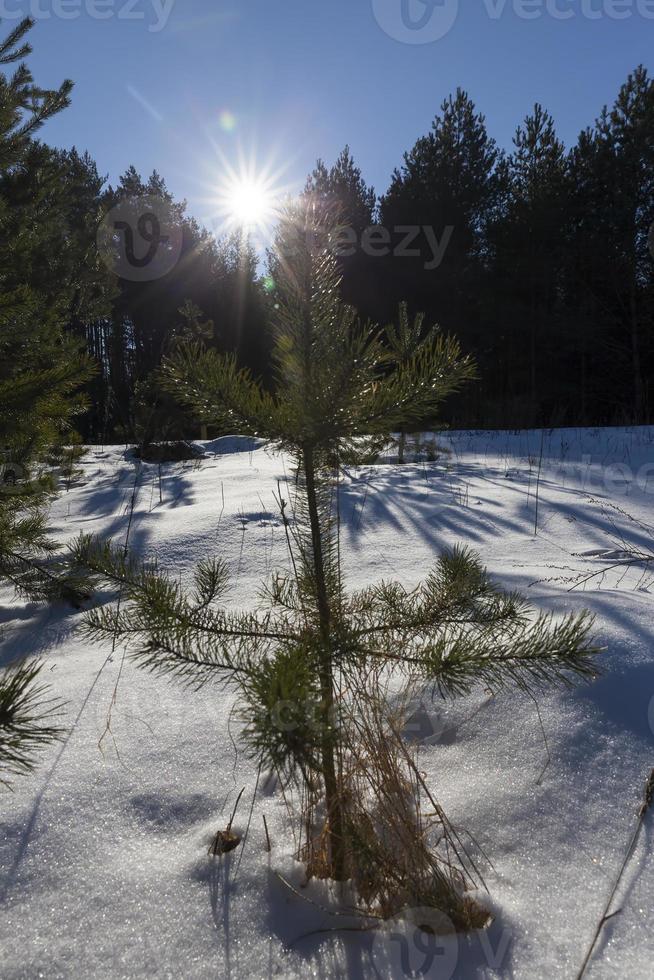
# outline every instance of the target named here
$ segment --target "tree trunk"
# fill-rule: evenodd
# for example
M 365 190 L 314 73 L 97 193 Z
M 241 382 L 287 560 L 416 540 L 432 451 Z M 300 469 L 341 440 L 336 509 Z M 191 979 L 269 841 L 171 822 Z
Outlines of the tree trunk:
M 405 460 L 406 434 L 405 430 L 401 430 L 398 443 L 398 464 L 404 464 Z
M 531 291 L 530 306 L 530 317 L 531 321 L 530 338 L 530 415 L 531 419 L 530 424 L 535 427 L 538 423 L 537 414 L 537 381 L 536 368 L 537 346 L 537 305 L 535 295 L 535 288 L 532 283 Z
M 633 387 L 634 423 L 641 424 L 645 421 L 644 414 L 643 382 L 641 366 L 638 316 L 634 284 L 632 281 L 630 292 L 630 332 Z
M 344 822 L 336 768 L 334 730 L 334 707 L 335 703 L 333 678 L 331 616 L 325 570 L 320 520 L 316 493 L 314 447 L 304 446 L 303 455 L 307 497 L 312 543 L 314 572 L 321 644 L 319 663 L 319 678 L 321 693 L 321 755 L 329 829 L 328 835 L 333 879 L 340 881 L 345 880 L 344 839 Z

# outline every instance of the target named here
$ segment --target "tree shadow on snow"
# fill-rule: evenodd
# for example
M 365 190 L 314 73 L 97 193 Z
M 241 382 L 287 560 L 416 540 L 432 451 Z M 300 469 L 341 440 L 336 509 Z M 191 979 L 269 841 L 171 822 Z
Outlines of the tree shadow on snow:
M 472 506 L 466 499 L 468 481 L 480 475 L 474 465 L 457 467 L 456 472 L 446 472 L 439 464 L 421 465 L 407 464 L 403 466 L 378 466 L 340 484 L 339 503 L 342 527 L 350 545 L 356 548 L 377 529 L 393 530 L 401 534 L 408 529 L 417 532 L 436 552 L 440 552 L 452 536 L 461 537 L 464 524 L 466 540 L 472 543 L 524 529 L 524 522 L 506 514 L 488 511 L 489 503 L 477 505 L 477 498 L 473 492 Z
M 311 976 L 323 980 L 400 980 L 408 976 L 435 978 L 446 976 L 455 980 L 479 980 L 496 975 L 499 968 L 503 977 L 512 978 L 511 933 L 496 921 L 485 931 L 448 937 L 443 944 L 437 940 L 433 952 L 423 957 L 421 944 L 425 938 L 425 933 L 418 937 L 416 947 L 410 932 L 408 943 L 388 924 L 379 925 L 376 920 L 342 914 L 336 904 L 330 909 L 303 898 L 286 886 L 271 869 L 269 873 L 266 928 L 281 943 L 289 960 L 289 976 Z M 270 977 L 276 976 L 279 969 L 279 950 L 276 942 L 270 949 Z

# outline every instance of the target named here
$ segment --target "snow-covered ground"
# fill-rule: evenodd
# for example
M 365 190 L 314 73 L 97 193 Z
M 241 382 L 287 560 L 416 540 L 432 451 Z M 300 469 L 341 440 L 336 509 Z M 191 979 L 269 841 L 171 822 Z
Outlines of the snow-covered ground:
M 383 465 L 348 471 L 341 490 L 344 567 L 352 586 L 393 576 L 409 586 L 424 576 L 441 547 L 459 541 L 475 547 L 500 583 L 525 590 L 540 607 L 562 611 L 587 607 L 596 613 L 605 675 L 592 686 L 548 694 L 539 702 L 551 763 L 534 701 L 519 692 L 490 700 L 482 690 L 454 704 L 425 705 L 421 762 L 435 795 L 455 825 L 472 833 L 492 863 L 482 865 L 496 918 L 488 932 L 446 941 L 426 977 L 575 977 L 634 829 L 643 783 L 654 763 L 654 598 L 645 567 L 626 564 L 629 550 L 653 551 L 650 524 L 654 497 L 654 429 L 639 428 L 518 433 L 451 433 L 437 438 L 450 453 L 402 467 Z M 136 669 L 121 653 L 87 644 L 77 631 L 81 613 L 20 603 L 6 590 L 0 592 L 0 620 L 4 633 L 0 664 L 19 656 L 42 655 L 54 693 L 66 699 L 67 740 L 43 753 L 37 772 L 0 794 L 0 976 L 5 980 L 32 978 L 364 978 L 408 976 L 390 931 L 347 932 L 361 923 L 324 912 L 335 907 L 324 884 L 303 888 L 283 801 L 270 787 L 260 785 L 251 810 L 257 771 L 240 751 L 232 698 L 209 686 L 198 693 Z M 92 447 L 83 461 L 83 477 L 53 504 L 52 525 L 62 542 L 84 531 L 124 539 L 134 479 L 138 489 L 129 543 L 185 578 L 201 556 L 221 554 L 233 569 L 231 602 L 254 606 L 262 577 L 287 562 L 285 539 L 273 495 L 289 474 L 283 458 L 242 438 L 208 442 L 202 463 L 164 466 L 160 492 L 157 466 L 136 467 L 120 447 Z M 623 910 L 606 924 L 587 976 L 591 978 L 651 978 L 654 968 L 651 813 L 614 906 Z M 212 832 L 225 827 L 240 788 L 246 787 L 234 827 L 247 835 L 244 845 L 220 860 L 206 854 Z M 261 813 L 265 813 L 273 847 L 268 854 Z M 575 574 L 605 573 L 575 586 Z M 533 534 L 538 483 L 538 534 Z M 303 897 L 281 882 L 279 871 Z

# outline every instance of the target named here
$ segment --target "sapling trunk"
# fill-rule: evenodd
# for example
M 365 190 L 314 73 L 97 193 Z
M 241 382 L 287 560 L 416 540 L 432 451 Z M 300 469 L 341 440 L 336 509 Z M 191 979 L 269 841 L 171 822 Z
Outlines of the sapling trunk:
M 316 489 L 314 446 L 305 446 L 303 450 L 303 461 L 312 546 L 313 565 L 321 642 L 319 652 L 319 677 L 321 696 L 320 720 L 321 730 L 321 755 L 329 829 L 328 836 L 333 877 L 340 881 L 345 879 L 343 816 L 337 778 L 333 724 L 335 700 L 334 696 L 331 615 L 325 569 L 325 559 L 322 543 L 322 533 Z

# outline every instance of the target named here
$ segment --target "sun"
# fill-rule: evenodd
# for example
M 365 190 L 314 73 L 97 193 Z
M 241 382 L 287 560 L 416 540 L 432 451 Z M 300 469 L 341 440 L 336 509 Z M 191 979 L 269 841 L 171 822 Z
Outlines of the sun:
M 226 188 L 226 203 L 228 216 L 233 224 L 246 228 L 256 228 L 268 223 L 274 209 L 274 203 L 271 195 L 262 180 L 239 178 Z
M 292 163 L 286 155 L 280 164 L 278 154 L 272 151 L 267 160 L 258 159 L 254 149 L 247 154 L 242 148 L 238 149 L 236 159 L 229 158 L 219 146 L 214 146 L 216 159 L 201 161 L 205 175 L 200 178 L 201 185 L 210 191 L 201 199 L 207 210 L 205 221 L 210 225 L 217 238 L 246 238 L 254 248 L 261 253 L 272 244 L 280 220 L 288 203 L 296 194 L 295 185 L 286 176 Z
M 197 199 L 206 207 L 205 221 L 212 229 L 217 238 L 246 238 L 255 249 L 263 250 L 272 244 L 276 229 L 287 204 L 297 193 L 295 180 L 289 180 L 289 171 L 296 159 L 280 146 L 270 146 L 267 155 L 262 159 L 255 144 L 249 150 L 238 144 L 228 153 L 213 139 L 211 145 L 214 152 L 199 161 L 198 184 L 208 192 Z
M 227 224 L 232 230 L 261 231 L 269 227 L 274 218 L 278 204 L 273 186 L 264 177 L 244 174 L 231 176 L 220 191 L 220 206 Z

